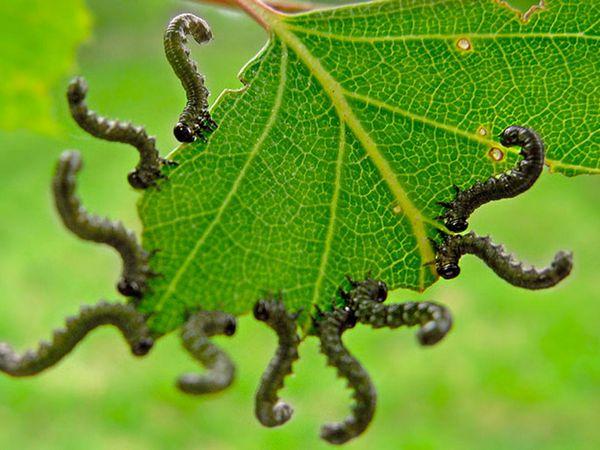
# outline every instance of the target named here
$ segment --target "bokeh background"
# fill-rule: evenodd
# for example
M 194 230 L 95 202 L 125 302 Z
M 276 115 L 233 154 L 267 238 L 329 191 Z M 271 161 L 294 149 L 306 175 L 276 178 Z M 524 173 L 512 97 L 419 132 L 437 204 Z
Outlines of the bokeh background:
M 530 262 L 544 265 L 558 249 L 573 249 L 576 265 L 572 276 L 556 289 L 531 293 L 503 283 L 477 259 L 465 257 L 462 276 L 451 282 L 441 281 L 423 294 L 397 291 L 390 301 L 434 299 L 451 307 L 456 325 L 445 341 L 431 349 L 418 348 L 412 330 L 376 331 L 359 326 L 346 335 L 346 342 L 370 372 L 380 397 L 376 417 L 366 434 L 348 445 L 348 449 L 600 449 L 600 289 L 598 285 L 600 240 L 600 179 L 586 176 L 569 179 L 545 172 L 534 188 L 517 199 L 485 207 L 473 217 L 472 226 L 482 234 L 489 233 Z M 70 76 L 83 73 L 90 83 L 90 105 L 102 113 L 143 123 L 155 135 L 164 154 L 176 145 L 170 130 L 185 100 L 182 90 L 163 57 L 162 32 L 169 19 L 179 12 L 195 12 L 209 20 L 216 38 L 210 45 L 193 49 L 215 98 L 222 89 L 241 87 L 235 74 L 266 42 L 265 32 L 240 13 L 172 0 L 86 0 L 92 19 L 91 36 L 78 50 L 75 66 L 52 88 L 53 113 L 58 126 L 51 135 L 34 133 L 24 128 L 0 134 L 0 338 L 22 349 L 35 344 L 83 304 L 100 298 L 117 299 L 113 287 L 121 267 L 112 251 L 77 240 L 62 228 L 53 209 L 49 188 L 55 160 L 65 148 L 82 150 L 86 167 L 80 178 L 80 192 L 90 210 L 119 219 L 140 230 L 134 206 L 138 195 L 128 187 L 124 176 L 136 161 L 136 153 L 127 146 L 100 142 L 79 131 L 69 119 L 63 93 Z M 243 316 L 236 337 L 218 339 L 237 363 L 238 377 L 232 388 L 221 394 L 203 398 L 186 397 L 173 387 L 177 374 L 198 368 L 180 347 L 177 334 L 162 339 L 146 359 L 133 359 L 115 329 L 99 329 L 58 366 L 36 378 L 16 380 L 0 375 L 0 449 L 315 449 L 328 447 L 317 437 L 320 424 L 346 416 L 350 394 L 319 353 L 315 339 L 308 339 L 301 348 L 301 360 L 282 394 L 296 409 L 293 420 L 279 429 L 263 429 L 253 417 L 253 393 L 275 347 L 275 336 L 262 324 Z

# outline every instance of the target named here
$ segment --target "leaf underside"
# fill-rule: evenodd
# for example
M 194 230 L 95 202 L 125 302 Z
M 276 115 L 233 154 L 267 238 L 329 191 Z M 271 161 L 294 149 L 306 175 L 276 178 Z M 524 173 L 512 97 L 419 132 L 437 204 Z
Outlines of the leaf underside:
M 599 63 L 598 19 L 600 12 L 598 1 L 550 1 L 525 24 L 511 9 L 490 1 L 420 1 L 371 3 L 290 17 L 269 17 L 272 31 L 268 45 L 240 74 L 246 88 L 223 93 L 211 111 L 219 126 L 208 142 L 179 147 L 170 157 L 179 162 L 160 189 L 147 191 L 139 204 L 145 249 L 161 249 L 152 260 L 153 269 L 163 275 L 151 281 L 152 292 L 144 298 L 140 308 L 151 314 L 150 324 L 156 332 L 168 332 L 181 324 L 187 312 L 198 309 L 217 309 L 240 315 L 250 311 L 257 298 L 280 291 L 289 310 L 303 310 L 303 325 L 308 325 L 315 306 L 329 310 L 346 273 L 359 279 L 369 271 L 393 288 L 424 289 L 436 280 L 432 266 L 433 252 L 426 237 L 436 235 L 435 218 L 444 211 L 436 202 L 453 199 L 452 185 L 467 187 L 513 166 L 518 149 L 504 150 L 495 140 L 504 127 L 515 124 L 533 127 L 546 141 L 548 162 L 553 170 L 569 175 L 600 172 L 597 74 Z M 499 163 L 489 156 L 494 146 L 506 155 Z

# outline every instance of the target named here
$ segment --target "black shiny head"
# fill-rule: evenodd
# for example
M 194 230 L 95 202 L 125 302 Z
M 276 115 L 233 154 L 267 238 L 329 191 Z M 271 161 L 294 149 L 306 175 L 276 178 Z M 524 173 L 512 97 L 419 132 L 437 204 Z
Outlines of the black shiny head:
M 520 140 L 519 135 L 523 128 L 518 126 L 509 126 L 501 133 L 500 140 L 501 144 L 505 146 L 513 146 L 517 144 Z
M 145 355 L 150 351 L 153 346 L 154 342 L 151 338 L 146 338 L 142 339 L 138 342 L 132 347 L 132 353 L 137 356 L 141 356 Z
M 225 335 L 230 336 L 234 335 L 236 331 L 237 325 L 235 318 L 229 316 L 226 320 L 224 327 L 224 331 L 223 329 Z
M 121 279 L 117 285 L 118 291 L 123 295 L 127 297 L 133 297 L 138 299 L 142 298 L 143 294 L 143 290 L 139 283 L 131 280 Z
M 357 287 L 359 295 L 364 295 L 365 293 L 369 300 L 379 303 L 384 302 L 387 298 L 388 292 L 387 285 L 383 281 L 377 280 L 371 278 L 367 278 L 364 282 L 357 283 Z
M 344 311 L 346 312 L 346 317 L 343 323 L 343 328 L 346 329 L 354 328 L 357 324 L 357 320 L 356 316 L 351 308 L 347 307 L 344 307 Z
M 377 290 L 376 295 L 374 299 L 379 303 L 384 302 L 387 298 L 388 293 L 387 286 L 383 281 L 378 281 L 377 284 Z
M 456 264 L 449 263 L 437 268 L 437 271 L 440 276 L 445 279 L 452 279 L 456 277 L 460 274 L 460 267 Z
M 190 143 L 195 140 L 195 136 L 191 128 L 180 122 L 176 124 L 173 130 L 174 135 L 176 139 L 180 142 L 186 143 Z
M 268 320 L 269 316 L 268 309 L 265 301 L 263 300 L 259 300 L 255 305 L 253 309 L 253 313 L 256 319 L 261 321 L 265 321 Z
M 455 218 L 453 219 L 448 219 L 445 224 L 448 229 L 453 232 L 462 232 L 466 230 L 468 226 L 468 223 L 465 219 L 461 218 Z
M 135 189 L 144 189 L 148 187 L 146 182 L 144 182 L 140 176 L 138 171 L 134 170 L 129 173 L 127 178 L 130 185 Z

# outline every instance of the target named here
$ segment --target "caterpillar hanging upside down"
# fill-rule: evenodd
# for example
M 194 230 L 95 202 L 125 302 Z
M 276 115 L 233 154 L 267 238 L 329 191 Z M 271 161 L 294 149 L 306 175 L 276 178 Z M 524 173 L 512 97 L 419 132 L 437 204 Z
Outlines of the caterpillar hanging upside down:
M 499 276 L 514 286 L 535 290 L 552 287 L 569 275 L 572 269 L 572 253 L 559 251 L 549 266 L 540 270 L 533 267 L 526 267 L 513 256 L 505 251 L 503 246 L 494 244 L 489 237 L 481 237 L 472 232 L 465 235 L 444 235 L 441 245 L 434 241 L 436 252 L 436 269 L 441 278 L 452 279 L 460 274 L 459 260 L 464 254 L 473 254 L 481 259 Z M 524 158 L 514 169 L 497 177 L 492 177 L 483 183 L 479 182 L 465 191 L 458 191 L 455 200 L 450 203 L 439 203 L 449 210 L 441 218 L 445 219 L 446 226 L 450 231 L 460 232 L 465 230 L 468 225 L 467 219 L 477 208 L 488 202 L 513 197 L 527 190 L 535 183 L 542 171 L 545 152 L 542 140 L 533 130 L 519 126 L 510 126 L 501 133 L 501 143 L 506 146 L 522 146 L 521 154 Z
M 83 164 L 78 152 L 66 152 L 60 157 L 52 185 L 55 204 L 64 226 L 81 239 L 113 247 L 122 260 L 122 272 L 116 290 L 127 299 L 122 303 L 100 302 L 94 306 L 81 308 L 79 315 L 67 318 L 65 327 L 55 332 L 50 342 L 43 342 L 35 349 L 21 354 L 5 343 L 0 343 L 0 371 L 15 377 L 33 376 L 58 363 L 90 332 L 100 326 L 111 325 L 120 330 L 134 356 L 147 355 L 161 334 L 151 331 L 146 313 L 141 311 L 140 301 L 151 291 L 150 278 L 162 276 L 150 270 L 150 260 L 161 249 L 143 249 L 134 234 L 121 223 L 88 213 L 76 193 L 77 176 Z M 344 420 L 323 425 L 320 436 L 331 444 L 342 444 L 358 436 L 367 429 L 375 413 L 377 395 L 368 373 L 343 343 L 342 335 L 359 324 L 379 328 L 418 327 L 417 340 L 421 346 L 431 346 L 441 341 L 452 328 L 452 315 L 443 305 L 432 302 L 387 303 L 388 289 L 384 281 L 368 277 L 360 282 L 348 278 L 349 285 L 327 306 L 312 312 L 312 328 L 308 333 L 320 340 L 320 350 L 353 392 L 353 402 L 350 413 Z M 302 341 L 298 331 L 299 311 L 287 311 L 282 295 L 268 295 L 253 306 L 254 317 L 274 331 L 277 337 L 277 348 L 261 379 L 255 397 L 255 416 L 266 427 L 280 426 L 292 418 L 294 408 L 278 396 L 299 357 L 298 349 Z M 237 327 L 236 318 L 225 311 L 186 310 L 180 335 L 183 347 L 204 369 L 204 373 L 186 373 L 177 378 L 176 385 L 184 394 L 201 395 L 219 392 L 231 385 L 235 376 L 235 366 L 225 351 L 211 341 L 213 336 L 233 336 Z M 164 37 L 165 55 L 186 91 L 187 103 L 173 132 L 180 142 L 204 141 L 217 126 L 208 112 L 208 91 L 185 45 L 189 34 L 200 44 L 209 41 L 212 35 L 207 23 L 192 14 L 183 14 L 171 20 Z M 505 146 L 521 145 L 523 159 L 513 170 L 457 193 L 454 201 L 440 203 L 448 209 L 442 217 L 449 231 L 462 232 L 467 228 L 469 216 L 478 208 L 489 201 L 512 197 L 530 188 L 540 175 L 544 159 L 544 145 L 534 131 L 521 127 L 509 127 L 502 133 L 501 140 Z M 559 252 L 550 266 L 542 270 L 526 269 L 488 239 L 470 233 L 465 235 L 444 235 L 442 243 L 436 243 L 436 265 L 438 273 L 445 278 L 454 278 L 460 273 L 459 262 L 463 254 L 473 254 L 479 257 L 501 277 L 514 285 L 529 289 L 540 289 L 555 285 L 571 272 L 572 255 Z M 128 177 L 129 184 L 138 190 L 155 187 L 167 177 L 162 172 L 164 167 L 173 164 L 160 156 L 154 138 L 149 136 L 143 127 L 104 118 L 88 108 L 85 101 L 88 88 L 83 78 L 75 78 L 69 86 L 67 96 L 72 116 L 82 129 L 100 139 L 128 144 L 138 149 L 140 160 Z

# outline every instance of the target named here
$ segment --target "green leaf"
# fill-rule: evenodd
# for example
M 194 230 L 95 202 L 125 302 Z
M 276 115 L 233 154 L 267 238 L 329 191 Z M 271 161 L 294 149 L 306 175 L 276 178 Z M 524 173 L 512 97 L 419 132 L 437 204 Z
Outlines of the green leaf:
M 436 217 L 444 211 L 436 202 L 453 198 L 452 184 L 465 188 L 513 165 L 519 149 L 503 149 L 495 140 L 504 127 L 515 124 L 534 127 L 547 142 L 548 163 L 552 169 L 569 175 L 600 172 L 597 74 L 599 62 L 598 20 L 600 5 L 597 1 L 549 1 L 545 11 L 533 13 L 526 24 L 511 8 L 491 2 L 443 1 L 386 1 L 286 17 L 278 16 L 243 0 L 254 14 L 272 30 L 268 46 L 242 71 L 244 90 L 223 93 L 212 110 L 219 127 L 208 142 L 181 147 L 170 156 L 180 163 L 160 189 L 145 193 L 139 207 L 145 248 L 160 249 L 151 264 L 163 276 L 152 281 L 152 291 L 141 304 L 156 331 L 167 332 L 180 324 L 186 312 L 195 309 L 220 309 L 236 314 L 247 313 L 258 298 L 269 292 L 281 292 L 290 310 L 303 309 L 306 326 L 315 305 L 330 309 L 345 274 L 362 278 L 368 270 L 393 288 L 424 289 L 435 281 L 432 250 L 427 238 L 436 234 Z M 495 162 L 499 149 L 505 157 Z
M 11 0 L 2 2 L 0 9 L 0 106 L 0 124 L 3 129 L 8 130 L 23 128 L 48 134 L 56 134 L 57 124 L 54 115 L 54 107 L 50 93 L 52 88 L 73 67 L 76 47 L 89 35 L 90 19 L 83 0 Z

